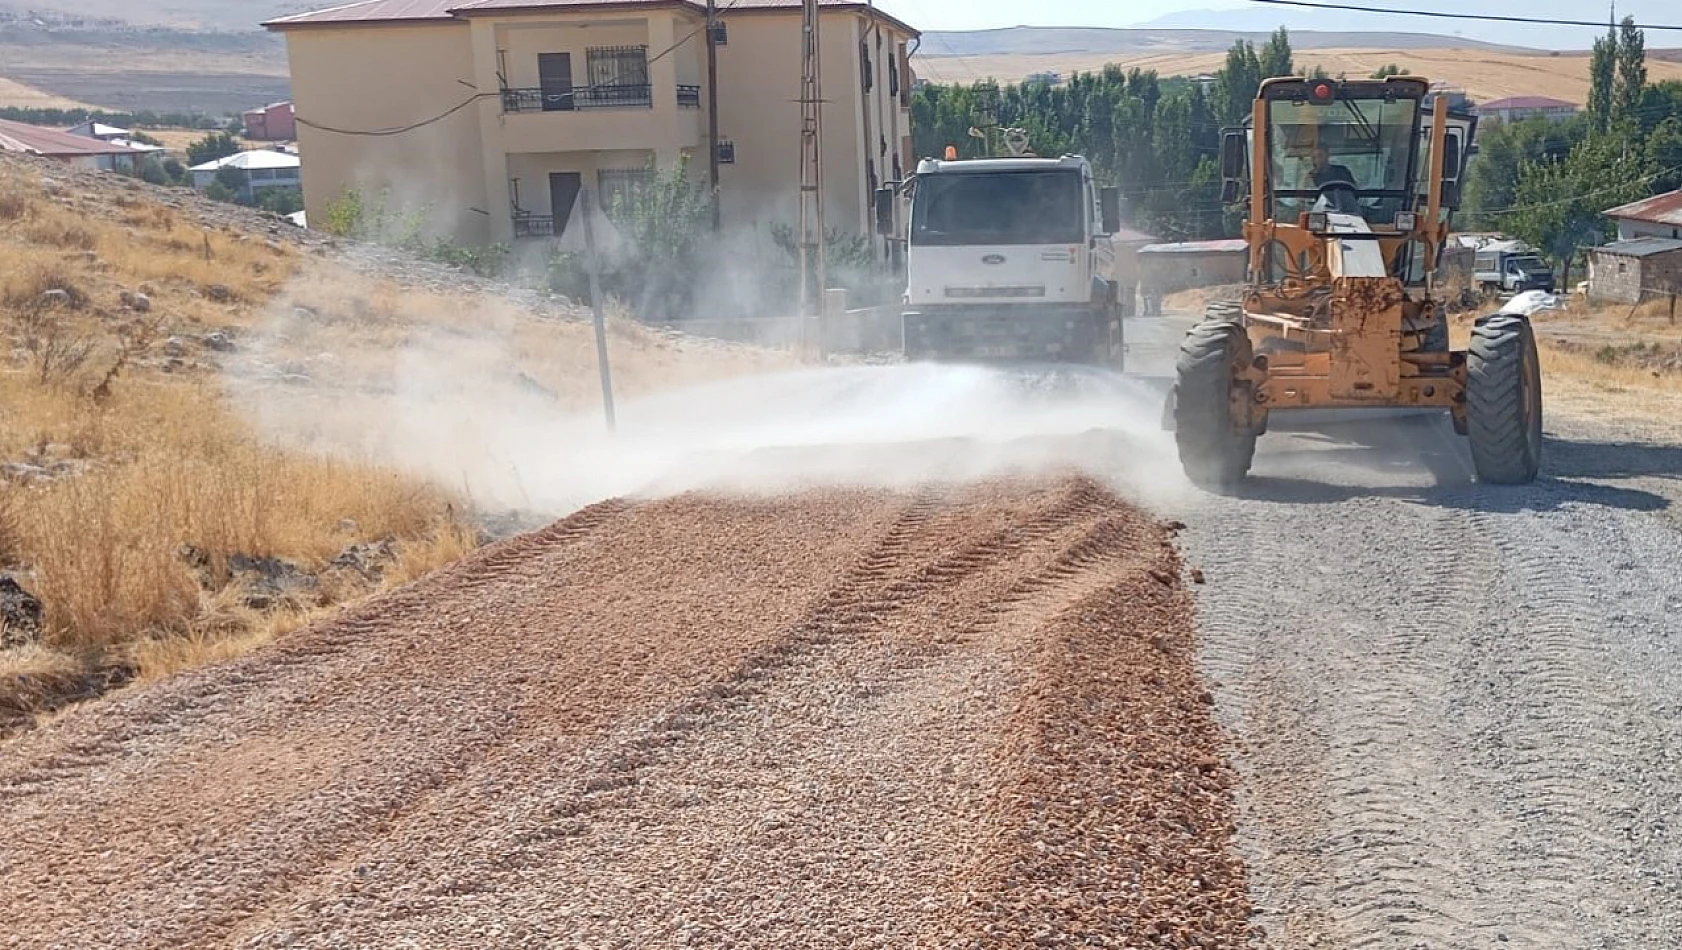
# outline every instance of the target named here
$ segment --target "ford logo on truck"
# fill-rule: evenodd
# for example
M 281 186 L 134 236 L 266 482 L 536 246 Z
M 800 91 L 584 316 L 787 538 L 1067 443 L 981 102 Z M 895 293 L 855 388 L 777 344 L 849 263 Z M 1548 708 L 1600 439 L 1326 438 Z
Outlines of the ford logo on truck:
M 998 254 L 988 254 L 981 258 L 982 262 L 986 264 L 993 265 L 1001 264 L 1005 262 L 1005 257 Z

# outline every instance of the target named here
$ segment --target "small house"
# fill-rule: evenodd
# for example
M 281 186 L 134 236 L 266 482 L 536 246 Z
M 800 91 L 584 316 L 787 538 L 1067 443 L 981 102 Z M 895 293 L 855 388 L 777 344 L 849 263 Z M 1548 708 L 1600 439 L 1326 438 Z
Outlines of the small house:
M 246 201 L 254 200 L 256 191 L 267 188 L 282 187 L 301 188 L 301 161 L 299 156 L 276 149 L 253 149 L 191 167 L 195 189 L 208 189 L 225 167 L 240 171 L 241 187 L 237 193 L 239 198 Z
M 113 142 L 15 121 L 0 119 L 0 150 L 39 155 L 90 169 L 136 173 L 146 151 L 118 142 Z
M 1137 249 L 1142 284 L 1146 289 L 1147 296 L 1158 300 L 1165 295 L 1188 289 L 1243 283 L 1246 278 L 1249 256 L 1247 242 L 1241 238 L 1204 241 L 1148 244 Z
M 296 127 L 293 102 L 285 101 L 242 112 L 242 120 L 246 138 L 257 141 L 290 141 L 296 138 Z
M 1588 292 L 1590 300 L 1634 304 L 1647 300 L 1673 296 L 1682 291 L 1682 239 L 1645 237 L 1616 242 L 1590 249 Z

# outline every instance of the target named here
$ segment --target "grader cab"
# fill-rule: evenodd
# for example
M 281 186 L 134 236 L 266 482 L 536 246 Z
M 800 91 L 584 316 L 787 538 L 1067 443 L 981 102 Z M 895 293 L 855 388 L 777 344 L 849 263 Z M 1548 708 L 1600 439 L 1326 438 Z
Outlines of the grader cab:
M 1450 294 L 1435 279 L 1456 206 L 1476 119 L 1451 113 L 1445 97 L 1427 103 L 1429 83 L 1413 76 L 1379 80 L 1271 79 L 1262 83 L 1248 126 L 1222 133 L 1223 194 L 1228 203 L 1247 198 L 1248 279 L 1240 300 L 1215 302 L 1181 344 L 1170 411 L 1182 464 L 1191 481 L 1210 490 L 1231 489 L 1244 478 L 1272 413 L 1306 409 L 1410 407 L 1447 410 L 1458 433 L 1467 437 L 1478 479 L 1493 483 L 1528 483 L 1537 476 L 1542 444 L 1540 380 L 1534 338 L 1526 315 L 1502 312 L 1477 319 L 1467 351 L 1450 349 L 1445 301 Z

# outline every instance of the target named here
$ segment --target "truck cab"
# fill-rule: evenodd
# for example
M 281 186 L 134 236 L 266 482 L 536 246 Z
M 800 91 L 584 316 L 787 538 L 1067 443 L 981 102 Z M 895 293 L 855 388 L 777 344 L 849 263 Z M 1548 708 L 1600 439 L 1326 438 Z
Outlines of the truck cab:
M 1114 190 L 1097 186 L 1089 161 L 1077 155 L 1057 158 L 1020 157 L 966 160 L 922 160 L 911 179 L 878 195 L 878 232 L 898 237 L 905 245 L 902 323 L 906 358 L 995 362 L 1079 362 L 1120 365 L 1123 297 L 1114 279 L 1115 255 L 1110 236 L 1119 226 L 1119 206 Z

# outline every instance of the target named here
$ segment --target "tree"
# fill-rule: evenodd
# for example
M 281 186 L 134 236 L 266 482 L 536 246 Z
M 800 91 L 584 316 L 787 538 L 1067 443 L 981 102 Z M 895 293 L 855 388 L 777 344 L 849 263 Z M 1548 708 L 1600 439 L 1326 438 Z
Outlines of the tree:
M 1477 155 L 1468 167 L 1463 210 L 1466 223 L 1475 227 L 1501 227 L 1504 223 L 1499 216 L 1516 203 L 1516 195 L 1521 168 L 1527 163 L 1563 160 L 1571 150 L 1588 132 L 1587 117 L 1578 117 L 1566 122 L 1555 123 L 1538 116 L 1522 121 L 1509 124 L 1495 123 L 1479 129 Z
M 1405 75 L 1405 71 L 1399 64 L 1393 63 L 1388 63 L 1372 73 L 1369 77 L 1376 80 L 1382 80 L 1392 76 L 1398 76 Z
M 1613 235 L 1612 224 L 1601 215 L 1604 210 L 1648 195 L 1649 170 L 1643 157 L 1632 156 L 1616 134 L 1590 136 L 1575 146 L 1564 160 L 1527 161 L 1521 166 L 1515 197 L 1517 205 L 1505 219 L 1510 232 L 1544 251 L 1562 266 L 1561 283 L 1568 286 L 1572 263 L 1581 248 L 1600 244 Z
M 1642 93 L 1646 85 L 1647 74 L 1645 64 L 1644 33 L 1636 28 L 1633 17 L 1625 17 L 1621 24 L 1617 55 L 1617 82 L 1614 95 L 1614 114 L 1617 120 L 1632 121 L 1638 119 Z
M 1286 29 L 1282 25 L 1272 34 L 1262 50 L 1259 59 L 1261 79 L 1294 76 L 1293 52 Z
M 1216 97 L 1218 115 L 1223 123 L 1238 124 L 1250 113 L 1262 78 L 1262 66 L 1253 45 L 1243 39 L 1236 41 L 1228 53 L 1225 64 L 1216 74 Z
M 268 187 L 257 190 L 255 206 L 278 215 L 289 215 L 304 209 L 301 189 L 294 187 Z
M 213 185 L 220 186 L 219 194 L 231 194 L 233 199 L 223 198 L 218 200 L 232 200 L 244 203 L 244 197 L 248 192 L 249 177 L 246 171 L 231 165 L 224 165 L 216 171 Z
M 1682 115 L 1671 115 L 1655 127 L 1646 140 L 1646 156 L 1648 165 L 1655 175 L 1650 190 L 1660 193 L 1682 188 Z
M 1611 30 L 1606 37 L 1595 39 L 1590 65 L 1590 89 L 1587 111 L 1596 132 L 1605 132 L 1609 128 L 1612 115 L 1617 66 L 1618 37 L 1615 30 Z
M 240 148 L 237 142 L 229 135 L 224 132 L 210 134 L 189 144 L 187 148 L 188 165 L 196 166 L 238 153 Z

